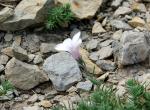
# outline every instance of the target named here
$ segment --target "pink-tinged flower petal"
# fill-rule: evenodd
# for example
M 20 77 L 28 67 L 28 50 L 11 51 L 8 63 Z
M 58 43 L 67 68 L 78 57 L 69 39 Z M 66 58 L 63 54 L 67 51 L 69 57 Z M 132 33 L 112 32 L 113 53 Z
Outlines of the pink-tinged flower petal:
M 64 42 L 59 44 L 55 46 L 55 49 L 58 51 L 66 51 L 70 52 L 71 44 L 71 39 L 69 38 L 65 40 L 64 41 Z
M 73 43 L 77 43 L 80 39 L 81 32 L 79 32 L 73 36 L 72 41 Z

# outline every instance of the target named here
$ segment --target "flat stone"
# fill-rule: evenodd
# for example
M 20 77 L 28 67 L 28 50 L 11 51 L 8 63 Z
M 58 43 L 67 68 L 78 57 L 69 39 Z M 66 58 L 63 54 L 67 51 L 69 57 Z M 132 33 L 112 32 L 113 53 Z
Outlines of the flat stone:
M 15 56 L 13 55 L 13 51 L 12 47 L 9 47 L 2 49 L 1 52 L 6 55 L 10 57 L 11 57 Z
M 119 7 L 121 4 L 121 2 L 124 0 L 113 0 L 111 6 L 115 8 Z
M 116 65 L 115 62 L 113 62 L 109 60 L 99 60 L 95 63 L 99 66 L 100 66 L 101 69 L 107 71 L 114 71 L 116 69 Z
M 105 47 L 110 45 L 114 40 L 107 40 L 103 42 L 102 41 L 99 45 L 101 46 L 99 47 Z
M 93 61 L 97 61 L 98 59 L 98 53 L 97 52 L 94 52 L 90 53 L 90 54 L 89 58 Z
M 33 61 L 34 64 L 38 64 L 43 62 L 43 60 L 42 55 L 35 55 L 35 57 Z
M 91 90 L 93 85 L 91 81 L 87 81 L 83 82 L 79 82 L 76 87 L 77 87 L 77 89 L 85 91 L 90 91 Z
M 139 17 L 135 17 L 131 20 L 127 22 L 133 27 L 143 27 L 145 25 L 145 21 Z
M 56 52 L 56 50 L 54 48 L 56 44 L 54 43 L 42 43 L 40 47 L 40 49 L 41 53 L 45 53 L 43 54 L 51 52 Z
M 89 59 L 89 54 L 87 50 L 86 52 L 86 50 L 81 48 L 80 51 L 81 56 L 86 66 L 88 72 L 93 73 L 94 70 L 94 74 L 99 76 L 99 75 L 103 74 L 103 71 L 94 63 Z
M 51 56 L 46 59 L 43 65 L 43 69 L 46 73 L 47 72 L 49 78 L 52 82 L 54 86 L 57 91 L 64 91 L 71 87 L 74 84 L 82 79 L 82 77 L 78 64 L 74 58 L 73 59 L 72 55 L 66 52 L 60 52 L 62 53 L 58 53 Z
M 40 70 L 38 66 L 25 63 L 18 60 L 14 58 L 12 58 L 7 64 L 5 68 L 5 74 L 7 78 L 11 83 L 11 84 L 17 88 L 24 90 L 28 90 L 31 89 L 39 84 L 44 82 L 47 81 L 48 81 L 47 74 Z
M 41 106 L 45 108 L 49 108 L 52 107 L 52 103 L 50 101 L 46 100 L 42 100 L 39 104 Z
M 106 31 L 99 22 L 95 22 L 95 23 L 92 29 L 92 34 L 96 34 L 101 33 L 107 32 Z
M 132 27 L 126 23 L 120 20 L 113 20 L 111 21 L 110 22 L 111 26 L 118 29 L 128 30 L 132 29 Z
M 98 40 L 94 39 L 93 39 L 89 41 L 86 46 L 87 49 L 90 50 L 96 49 L 98 44 Z
M 23 61 L 28 61 L 28 56 L 27 51 L 22 48 L 19 46 L 13 46 L 13 54 L 16 59 Z
M 116 17 L 120 15 L 124 15 L 128 14 L 132 12 L 132 9 L 127 7 L 122 6 L 120 7 L 115 11 L 114 16 Z
M 11 34 L 6 34 L 4 37 L 5 41 L 8 42 L 12 40 L 13 39 L 13 35 Z
M 108 46 L 106 47 L 102 47 L 98 52 L 99 57 L 100 61 L 101 59 L 105 59 L 111 56 L 112 56 L 113 50 L 111 47 L 112 46 Z
M 115 40 L 119 40 L 119 42 L 122 36 L 122 32 L 123 34 L 122 30 L 119 30 L 114 33 L 113 34 L 112 38 Z
M 7 55 L 0 55 L 0 65 L 4 65 L 8 62 L 9 58 Z

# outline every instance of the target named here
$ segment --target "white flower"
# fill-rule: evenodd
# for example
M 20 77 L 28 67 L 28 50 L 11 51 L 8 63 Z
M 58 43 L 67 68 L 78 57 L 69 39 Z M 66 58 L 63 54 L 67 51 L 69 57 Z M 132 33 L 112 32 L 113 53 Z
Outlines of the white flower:
M 74 35 L 72 39 L 68 38 L 64 40 L 64 42 L 57 45 L 56 45 L 55 49 L 58 51 L 66 51 L 70 53 L 75 59 L 79 59 L 80 57 L 80 52 L 79 54 L 80 46 L 82 42 L 81 37 L 80 39 L 81 32 L 78 32 L 78 33 Z

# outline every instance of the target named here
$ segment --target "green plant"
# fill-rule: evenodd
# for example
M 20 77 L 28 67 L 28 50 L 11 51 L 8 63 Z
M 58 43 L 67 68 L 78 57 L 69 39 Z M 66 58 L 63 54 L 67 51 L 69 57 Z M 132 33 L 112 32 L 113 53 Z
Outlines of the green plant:
M 0 96 L 3 95 L 4 95 L 8 92 L 6 91 L 13 91 L 14 89 L 14 88 L 10 82 L 8 81 L 3 81 L 0 86 Z
M 96 84 L 97 88 L 91 95 L 89 98 L 89 99 L 79 102 L 74 110 L 150 110 L 150 92 L 147 91 L 145 86 L 140 84 L 138 81 L 134 80 L 129 80 L 126 82 L 126 86 L 128 94 L 128 97 L 123 99 L 119 99 L 121 98 L 115 96 L 115 92 L 112 87 L 108 87 L 100 81 L 92 80 L 93 83 Z M 58 110 L 67 110 L 62 107 L 60 108 L 56 109 Z
M 66 4 L 62 6 L 55 7 L 49 10 L 47 24 L 46 22 L 46 27 L 51 30 L 58 27 L 59 26 L 60 26 L 65 23 L 70 23 L 71 19 L 72 21 L 74 17 L 73 18 L 73 13 L 72 13 L 70 8 L 70 4 Z

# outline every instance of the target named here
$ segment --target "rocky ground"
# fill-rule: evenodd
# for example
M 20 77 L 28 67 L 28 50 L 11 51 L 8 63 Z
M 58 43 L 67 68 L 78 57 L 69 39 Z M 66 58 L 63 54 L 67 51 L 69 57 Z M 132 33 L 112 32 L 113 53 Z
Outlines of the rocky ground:
M 126 80 L 130 78 L 134 78 L 138 80 L 142 83 L 149 83 L 150 81 L 149 57 L 150 43 L 150 0 L 89 0 L 85 1 L 83 0 L 70 2 L 72 10 L 77 20 L 72 22 L 67 28 L 62 28 L 52 31 L 46 30 L 43 24 L 45 12 L 50 7 L 54 6 L 53 0 L 43 0 L 39 1 L 31 0 L 0 0 L 0 55 L 0 81 L 9 80 L 16 89 L 15 91 L 11 92 L 10 91 L 4 96 L 0 96 L 0 110 L 48 110 L 53 106 L 60 104 L 65 104 L 67 107 L 71 104 L 76 104 L 81 98 L 89 96 L 89 92 L 95 88 L 91 82 L 88 79 L 84 78 L 75 59 L 74 60 L 70 54 L 63 52 L 59 53 L 54 49 L 55 45 L 63 41 L 64 39 L 73 37 L 77 32 L 81 31 L 82 33 L 81 37 L 83 42 L 82 44 L 80 53 L 86 65 L 88 71 L 92 73 L 94 67 L 95 69 L 94 75 L 98 79 L 105 80 L 107 84 L 113 84 L 117 91 L 116 95 L 123 97 L 127 90 L 124 87 Z M 55 3 L 64 4 L 64 0 L 55 0 Z M 146 89 L 150 89 L 149 85 Z

